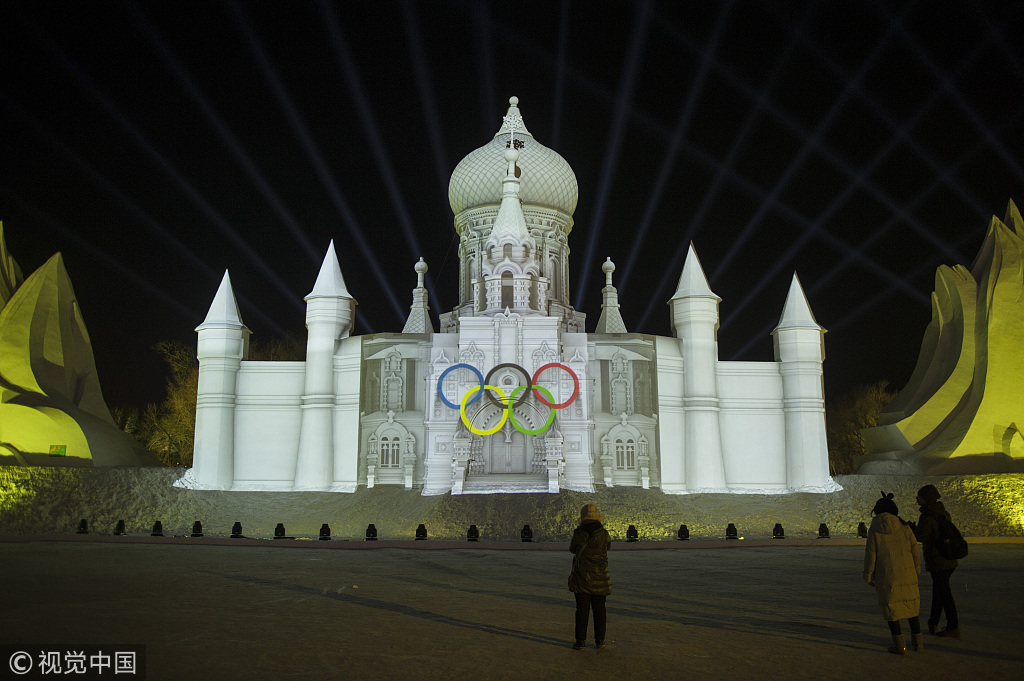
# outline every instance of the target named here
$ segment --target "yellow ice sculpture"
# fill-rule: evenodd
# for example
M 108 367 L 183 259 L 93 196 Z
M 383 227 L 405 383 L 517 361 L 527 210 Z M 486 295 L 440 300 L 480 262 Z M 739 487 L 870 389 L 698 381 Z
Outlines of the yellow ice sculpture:
M 932 301 L 932 319 L 926 330 L 918 363 L 909 381 L 879 417 L 879 426 L 863 430 L 867 453 L 858 463 L 860 473 L 898 473 L 931 475 L 1024 472 L 1024 442 L 1019 426 L 1024 426 L 1024 222 L 1015 204 L 1010 200 L 1003 222 L 993 216 L 980 252 L 970 270 L 962 266 L 939 266 Z
M 80 466 L 107 465 L 143 465 L 155 463 L 153 458 L 138 444 L 115 426 L 102 396 L 89 336 L 60 253 L 56 254 L 26 279 L 8 252 L 0 222 L 0 397 L 0 464 Z

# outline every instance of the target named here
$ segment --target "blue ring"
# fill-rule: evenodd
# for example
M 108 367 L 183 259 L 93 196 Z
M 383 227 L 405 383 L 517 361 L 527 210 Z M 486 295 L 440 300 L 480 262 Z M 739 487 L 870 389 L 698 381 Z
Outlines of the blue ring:
M 443 394 L 443 382 L 446 376 L 453 371 L 459 368 L 467 368 L 474 372 L 480 380 L 480 388 L 477 393 L 465 406 L 471 405 L 480 399 L 481 395 L 484 391 L 484 386 L 485 382 L 482 372 L 472 365 L 464 363 L 460 363 L 451 366 L 442 373 L 437 382 L 437 392 L 438 396 L 443 403 L 450 408 L 456 410 L 461 410 L 461 405 L 450 402 Z

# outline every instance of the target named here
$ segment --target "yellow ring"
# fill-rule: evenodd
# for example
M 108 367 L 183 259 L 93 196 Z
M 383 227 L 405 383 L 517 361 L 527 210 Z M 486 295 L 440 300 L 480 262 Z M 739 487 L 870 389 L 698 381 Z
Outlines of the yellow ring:
M 472 433 L 482 436 L 486 436 L 495 433 L 503 427 L 509 416 L 509 411 L 507 406 L 499 423 L 493 428 L 489 430 L 476 429 L 468 420 L 465 412 L 467 399 L 482 388 L 478 385 L 471 388 L 465 393 L 460 408 L 461 420 Z M 500 391 L 503 402 L 507 405 L 509 400 L 502 388 L 488 385 L 484 385 L 484 389 L 495 390 Z

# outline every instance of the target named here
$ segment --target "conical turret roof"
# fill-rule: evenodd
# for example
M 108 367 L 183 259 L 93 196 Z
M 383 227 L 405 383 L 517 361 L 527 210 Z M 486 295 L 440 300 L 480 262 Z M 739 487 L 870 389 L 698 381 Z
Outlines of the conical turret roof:
M 811 310 L 805 294 L 795 271 L 780 320 L 775 330 L 794 328 L 811 328 L 819 330 L 823 328 L 817 323 Z
M 305 298 L 306 301 L 315 298 L 332 297 L 353 299 L 347 290 L 345 282 L 335 250 L 334 241 L 331 240 L 313 289 Z
M 700 297 L 720 299 L 717 295 L 712 292 L 692 242 L 691 242 L 675 293 L 671 299 L 690 297 Z
M 226 269 L 225 272 L 206 317 L 201 325 L 197 327 L 196 331 L 212 328 L 226 328 L 241 329 L 245 327 L 241 319 L 239 309 L 232 288 L 229 274 Z

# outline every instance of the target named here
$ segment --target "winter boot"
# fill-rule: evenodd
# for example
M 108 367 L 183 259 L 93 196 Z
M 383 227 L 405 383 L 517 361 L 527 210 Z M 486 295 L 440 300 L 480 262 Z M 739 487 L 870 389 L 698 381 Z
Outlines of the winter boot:
M 924 650 L 924 638 L 922 633 L 912 633 L 911 637 L 912 641 L 912 646 L 914 651 L 920 651 Z
M 888 652 L 900 655 L 906 655 L 906 644 L 904 635 L 900 634 L 901 635 L 893 635 L 893 645 L 888 648 Z

